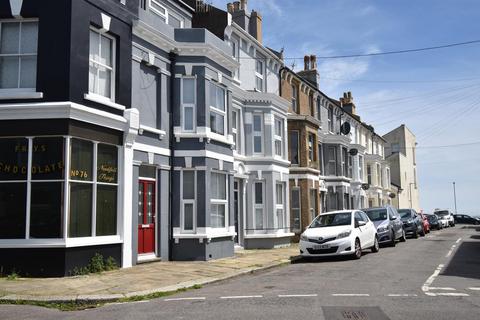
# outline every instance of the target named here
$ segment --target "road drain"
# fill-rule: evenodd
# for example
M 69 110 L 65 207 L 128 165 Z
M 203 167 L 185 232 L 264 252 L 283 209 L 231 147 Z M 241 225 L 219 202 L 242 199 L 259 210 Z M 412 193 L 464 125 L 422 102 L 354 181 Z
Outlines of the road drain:
M 389 319 L 382 310 L 378 307 L 322 307 L 324 315 L 326 320 L 389 320 Z

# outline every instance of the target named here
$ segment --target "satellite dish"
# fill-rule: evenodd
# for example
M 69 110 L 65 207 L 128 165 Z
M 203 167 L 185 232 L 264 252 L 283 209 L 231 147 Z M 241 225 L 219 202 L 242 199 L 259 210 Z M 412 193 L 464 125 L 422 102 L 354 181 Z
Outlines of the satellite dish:
M 349 152 L 349 154 L 352 156 L 356 156 L 358 153 L 358 149 L 352 148 L 354 149 L 350 149 Z
M 349 134 L 351 130 L 351 126 L 349 122 L 344 122 L 341 126 L 340 130 L 342 134 L 347 135 Z
M 393 199 L 394 198 L 396 197 L 396 194 L 392 193 L 391 194 L 390 192 L 389 197 Z
M 367 183 L 363 184 L 362 183 L 361 188 L 364 190 L 368 190 L 370 187 L 371 186 Z

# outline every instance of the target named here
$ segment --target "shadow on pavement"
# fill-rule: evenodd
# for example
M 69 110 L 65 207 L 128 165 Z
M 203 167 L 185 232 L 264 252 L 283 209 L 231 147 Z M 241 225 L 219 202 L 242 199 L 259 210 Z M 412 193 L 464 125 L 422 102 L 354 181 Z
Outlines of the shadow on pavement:
M 480 235 L 472 235 L 470 238 L 478 240 L 480 240 Z
M 453 276 L 476 279 L 480 279 L 480 242 L 463 242 L 459 247 L 444 272 L 442 272 L 442 275 L 449 276 Z
M 351 257 L 353 256 L 346 255 L 343 255 L 339 256 L 335 256 L 315 257 L 301 257 L 295 260 L 292 260 L 291 264 L 312 263 L 329 262 L 342 261 L 346 261 L 355 260 Z M 362 253 L 362 257 L 364 257 L 372 253 L 370 252 L 366 251 Z

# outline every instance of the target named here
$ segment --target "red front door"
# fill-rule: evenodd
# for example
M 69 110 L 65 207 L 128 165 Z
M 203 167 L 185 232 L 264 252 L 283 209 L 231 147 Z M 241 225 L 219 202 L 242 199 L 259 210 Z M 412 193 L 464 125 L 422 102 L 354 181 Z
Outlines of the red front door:
M 138 253 L 141 254 L 155 252 L 155 214 L 156 210 L 155 205 L 155 181 L 151 181 L 139 180 L 139 193 L 138 197 L 139 201 L 138 224 Z

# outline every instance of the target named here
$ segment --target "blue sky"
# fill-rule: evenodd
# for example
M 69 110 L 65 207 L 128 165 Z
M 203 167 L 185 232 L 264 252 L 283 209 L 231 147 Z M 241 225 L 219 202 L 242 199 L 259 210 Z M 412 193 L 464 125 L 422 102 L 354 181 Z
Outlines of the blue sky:
M 428 212 L 437 207 L 454 209 L 452 183 L 456 180 L 458 212 L 480 215 L 479 195 L 480 161 L 480 144 L 445 148 L 429 148 L 429 146 L 447 145 L 480 141 L 480 135 L 477 127 L 480 122 L 480 43 L 472 45 L 419 53 L 365 58 L 356 58 L 332 60 L 319 60 L 320 89 L 333 98 L 339 98 L 344 91 L 351 91 L 356 103 L 357 111 L 364 121 L 372 124 L 381 135 L 404 123 L 417 135 L 418 145 L 417 156 L 421 207 Z M 434 46 L 480 39 L 480 0 L 464 0 L 372 1 L 366 0 L 248 0 L 248 8 L 260 11 L 263 16 L 264 44 L 276 49 L 285 48 L 285 57 L 292 58 L 312 54 L 323 56 L 389 51 Z M 286 59 L 286 64 L 290 66 L 295 61 L 297 68 L 303 68 L 303 59 L 295 60 Z M 215 6 L 226 9 L 226 0 L 211 0 Z

